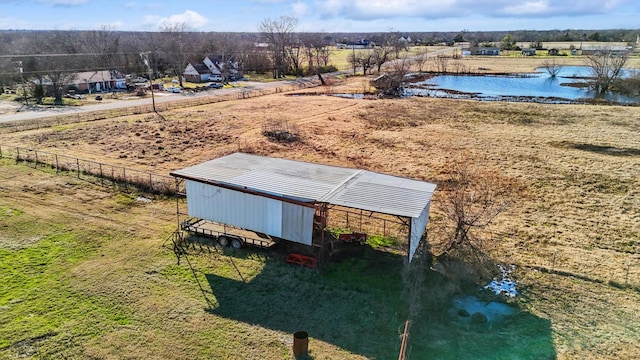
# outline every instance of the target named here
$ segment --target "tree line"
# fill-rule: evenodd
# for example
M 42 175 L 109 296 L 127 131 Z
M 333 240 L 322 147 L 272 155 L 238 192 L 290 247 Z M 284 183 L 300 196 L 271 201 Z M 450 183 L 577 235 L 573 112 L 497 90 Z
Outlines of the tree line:
M 105 26 L 98 30 L 86 31 L 0 31 L 0 87 L 31 81 L 36 84 L 42 84 L 45 80 L 50 83 L 57 101 L 61 101 L 63 85 L 79 72 L 105 70 L 147 77 L 176 76 L 182 82 L 182 73 L 189 62 L 200 62 L 207 56 L 213 56 L 224 63 L 230 61 L 238 65 L 241 71 L 269 74 L 276 78 L 288 75 L 306 75 L 335 70 L 329 59 L 332 46 L 339 42 L 346 42 L 358 39 L 367 39 L 376 46 L 368 53 L 354 53 L 349 60 L 353 67 L 363 69 L 365 73 L 377 68 L 379 72 L 383 64 L 400 57 L 400 51 L 408 45 L 425 45 L 465 41 L 474 44 L 509 41 L 528 41 L 532 42 L 589 40 L 608 41 L 634 41 L 639 31 L 631 30 L 571 30 L 492 32 L 428 32 L 406 33 L 393 31 L 382 33 L 302 33 L 296 31 L 297 18 L 283 16 L 275 19 L 265 19 L 253 33 L 215 32 L 194 32 L 185 23 L 165 24 L 156 32 L 122 32 Z M 43 86 L 36 86 L 35 97 L 42 96 Z M 400 37 L 406 41 L 399 42 Z

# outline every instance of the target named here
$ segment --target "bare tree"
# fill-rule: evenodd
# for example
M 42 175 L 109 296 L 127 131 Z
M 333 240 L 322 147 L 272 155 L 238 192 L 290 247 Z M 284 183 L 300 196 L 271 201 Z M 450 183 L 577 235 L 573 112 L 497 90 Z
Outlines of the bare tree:
M 80 64 L 78 59 L 79 47 L 78 41 L 74 37 L 73 33 L 65 31 L 54 31 L 49 33 L 47 37 L 37 38 L 32 39 L 29 45 L 31 56 L 23 62 L 25 79 L 35 80 L 36 86 L 40 86 L 44 89 L 51 92 L 54 98 L 54 104 L 59 105 L 63 105 L 62 96 L 68 82 L 74 78 Z
M 363 74 L 366 75 L 368 70 L 370 70 L 374 65 L 374 58 L 371 52 L 367 51 L 363 51 L 357 52 L 353 51 L 348 60 L 351 65 L 352 65 L 354 69 L 354 74 L 356 68 L 361 67 L 363 68 Z
M 394 53 L 398 54 L 397 50 L 397 46 L 398 40 L 396 37 L 397 33 L 389 33 L 384 36 L 381 43 L 375 46 L 372 51 L 372 55 L 374 62 L 377 67 L 377 72 L 380 73 L 383 64 L 390 60 L 390 59 Z
M 545 59 L 542 63 L 542 68 L 548 73 L 550 77 L 555 78 L 560 71 L 562 66 L 558 63 L 556 59 Z
M 435 58 L 435 62 L 437 69 L 437 71 L 441 73 L 445 73 L 448 71 L 449 57 L 448 57 L 444 55 L 439 55 Z
M 295 45 L 294 36 L 294 31 L 297 24 L 297 18 L 286 16 L 282 16 L 275 20 L 267 19 L 263 20 L 258 29 L 262 34 L 270 48 L 274 69 L 274 78 L 279 78 L 285 75 L 289 66 L 287 62 L 291 57 L 291 53 L 290 48 Z
M 418 70 L 418 72 L 422 72 L 426 66 L 428 61 L 428 57 L 426 52 L 418 54 L 414 58 L 413 56 L 413 61 L 416 66 Z
M 180 87 L 183 87 L 183 72 L 185 69 L 191 54 L 191 47 L 187 36 L 191 28 L 185 23 L 164 24 L 161 29 L 164 34 L 164 37 L 162 47 L 162 53 L 166 60 L 172 65 L 174 74 L 178 76 Z
M 590 67 L 591 72 L 594 79 L 590 86 L 595 91 L 601 94 L 609 91 L 614 81 L 618 79 L 621 75 L 622 70 L 627 61 L 630 54 L 629 51 L 621 52 L 615 52 L 609 49 L 605 49 L 587 57 L 585 61 L 586 65 Z
M 479 166 L 477 161 L 467 159 L 452 167 L 450 174 L 450 179 L 443 188 L 444 198 L 439 203 L 439 210 L 444 216 L 446 222 L 441 229 L 440 242 L 440 247 L 443 252 L 465 248 L 473 250 L 483 250 L 484 246 L 480 232 L 489 226 L 495 218 L 507 209 L 511 202 L 510 193 L 513 189 L 513 185 L 495 171 L 483 169 Z
M 402 96 L 404 93 L 404 87 L 405 77 L 410 71 L 411 62 L 406 56 L 395 60 L 391 63 L 392 71 L 388 74 L 375 80 L 376 81 L 375 85 L 384 95 L 391 96 Z
M 300 35 L 302 43 L 304 46 L 305 56 L 308 63 L 309 72 L 316 72 L 313 70 L 327 66 L 329 62 L 329 58 L 330 54 L 329 45 L 327 41 L 327 37 L 320 33 L 304 33 Z

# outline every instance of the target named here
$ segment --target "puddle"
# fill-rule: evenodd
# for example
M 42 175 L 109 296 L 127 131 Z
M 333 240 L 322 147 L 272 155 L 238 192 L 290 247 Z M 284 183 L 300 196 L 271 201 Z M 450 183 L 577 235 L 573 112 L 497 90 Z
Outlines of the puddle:
M 464 297 L 457 297 L 453 299 L 453 305 L 450 311 L 452 315 L 458 320 L 464 322 L 473 322 L 477 323 L 494 322 L 500 321 L 507 317 L 518 313 L 517 309 L 504 303 L 494 301 L 488 302 L 480 300 L 474 296 L 468 296 Z

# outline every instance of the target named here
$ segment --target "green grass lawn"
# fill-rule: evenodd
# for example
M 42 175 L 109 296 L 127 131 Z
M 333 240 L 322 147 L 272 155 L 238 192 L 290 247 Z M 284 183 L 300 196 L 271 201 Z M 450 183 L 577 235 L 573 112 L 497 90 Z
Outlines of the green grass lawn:
M 309 332 L 309 359 L 392 359 L 397 357 L 400 346 L 399 334 L 407 317 L 407 305 L 403 297 L 403 257 L 364 245 L 341 255 L 318 271 L 287 264 L 281 251 L 248 248 L 234 251 L 202 246 L 200 238 L 192 237 L 186 254 L 177 259 L 170 247 L 162 246 L 174 225 L 175 205 L 171 199 L 155 199 L 152 203 L 122 202 L 122 196 L 69 176 L 59 176 L 0 159 L 2 192 L 9 195 L 0 198 L 0 329 L 0 358 L 132 358 L 291 359 L 292 333 L 301 330 Z M 548 321 L 524 312 L 502 324 L 464 325 L 446 314 L 448 306 L 441 300 L 443 281 L 438 274 L 430 272 L 423 293 L 422 315 L 412 323 L 409 359 L 436 359 L 553 358 Z

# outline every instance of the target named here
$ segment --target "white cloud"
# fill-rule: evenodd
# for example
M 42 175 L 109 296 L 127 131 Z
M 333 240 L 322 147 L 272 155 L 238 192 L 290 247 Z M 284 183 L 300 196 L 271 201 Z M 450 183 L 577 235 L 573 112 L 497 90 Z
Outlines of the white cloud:
M 503 13 L 511 15 L 526 15 L 543 14 L 549 12 L 551 9 L 549 5 L 549 1 L 536 1 L 534 2 L 526 2 L 522 4 L 517 4 L 512 6 L 508 6 L 503 9 Z
M 300 18 L 304 17 L 308 12 L 309 7 L 306 3 L 299 1 L 291 5 L 291 7 L 294 17 Z
M 542 16 L 560 17 L 565 16 L 577 16 L 606 13 L 616 9 L 631 0 L 581 0 L 577 1 L 557 0 L 527 0 L 523 1 L 505 0 L 331 0 L 323 1 L 317 0 L 313 3 L 324 18 L 338 17 L 355 20 L 368 20 L 401 17 L 408 17 L 432 19 L 454 18 L 474 15 L 495 16 L 499 17 Z
M 88 2 L 90 0 L 39 0 L 38 2 L 45 4 L 49 4 L 55 6 L 74 6 L 84 4 Z
M 0 28 L 3 29 L 11 29 L 15 30 L 20 29 L 28 29 L 30 25 L 26 21 L 18 19 L 7 17 L 0 17 Z
M 178 24 L 185 24 L 191 28 L 195 30 L 199 29 L 203 27 L 209 23 L 208 19 L 194 11 L 190 10 L 186 10 L 184 13 L 171 15 L 168 17 L 163 17 L 155 15 L 149 15 L 145 16 L 144 20 L 144 24 L 148 26 L 155 27 L 160 27 L 165 25 Z

